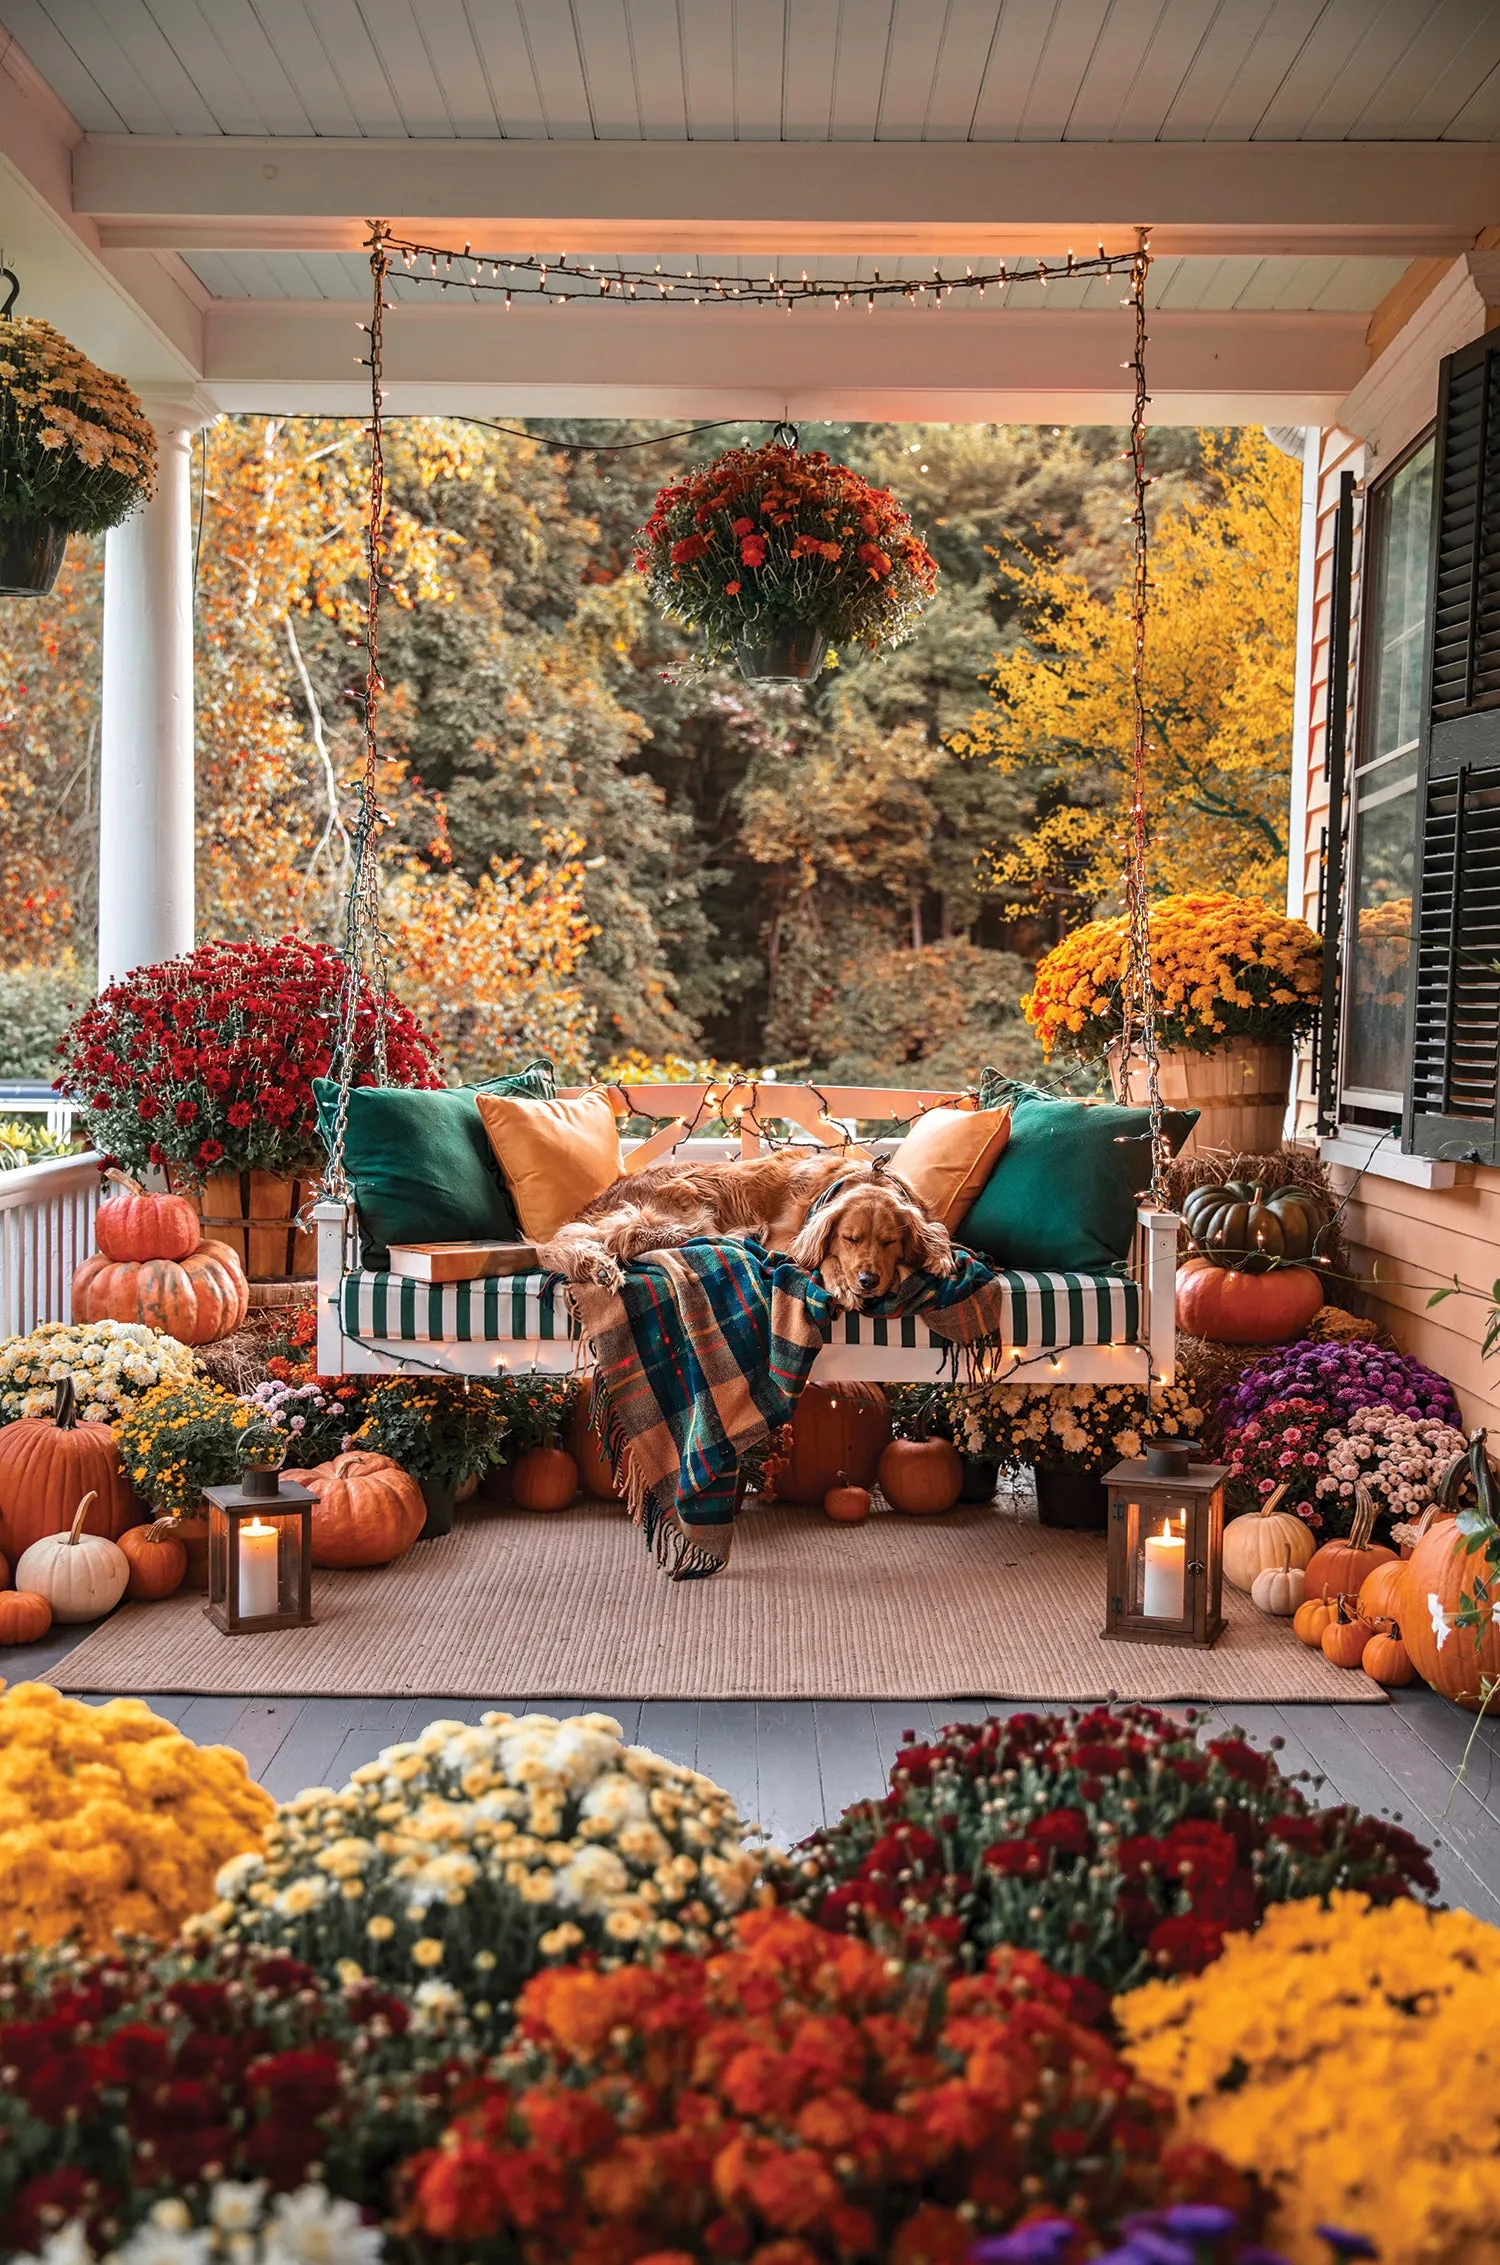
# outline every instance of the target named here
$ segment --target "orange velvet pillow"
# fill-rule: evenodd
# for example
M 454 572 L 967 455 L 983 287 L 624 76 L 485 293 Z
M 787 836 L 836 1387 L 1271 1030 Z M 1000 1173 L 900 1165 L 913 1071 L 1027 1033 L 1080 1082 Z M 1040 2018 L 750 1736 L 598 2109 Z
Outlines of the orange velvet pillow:
M 488 1139 L 509 1189 L 523 1235 L 531 1242 L 548 1241 L 623 1172 L 616 1116 L 606 1093 L 592 1090 L 573 1099 L 543 1100 L 477 1093 L 475 1098 Z
M 957 1227 L 989 1179 L 991 1170 L 1004 1148 L 1011 1128 L 1009 1106 L 988 1110 L 966 1110 L 938 1106 L 919 1116 L 889 1159 L 887 1169 L 927 1206 L 933 1217 L 951 1230 Z

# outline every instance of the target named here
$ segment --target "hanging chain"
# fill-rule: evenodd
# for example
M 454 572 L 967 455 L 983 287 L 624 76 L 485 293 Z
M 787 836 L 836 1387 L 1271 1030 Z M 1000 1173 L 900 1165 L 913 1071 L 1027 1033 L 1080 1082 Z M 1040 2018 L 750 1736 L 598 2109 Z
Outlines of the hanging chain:
M 1148 394 L 1146 383 L 1146 288 L 1150 265 L 1149 230 L 1137 231 L 1137 248 L 1132 262 L 1129 301 L 1134 317 L 1133 398 L 1128 447 L 1133 487 L 1133 570 L 1131 608 L 1131 692 L 1132 738 L 1129 813 L 1124 882 L 1127 923 L 1127 949 L 1121 1056 L 1122 1079 L 1128 1096 L 1129 1066 L 1138 1050 L 1145 1064 L 1151 1155 L 1150 1201 L 1160 1207 L 1166 1203 L 1165 1176 L 1170 1159 L 1165 1144 L 1156 1025 L 1156 1001 L 1151 952 L 1146 771 L 1149 748 L 1146 691 L 1146 645 L 1150 586 L 1146 454 Z
M 379 836 L 385 822 L 378 795 L 378 708 L 384 685 L 380 664 L 379 611 L 389 552 L 383 445 L 383 321 L 390 256 L 384 224 L 372 221 L 369 241 L 373 307 L 368 327 L 371 406 L 369 424 L 369 486 L 366 536 L 365 675 L 362 695 L 364 754 L 358 813 L 353 835 L 343 950 L 345 970 L 339 1008 L 337 1047 L 339 1089 L 326 1184 L 330 1196 L 347 1198 L 348 1188 L 343 1163 L 350 1089 L 355 1075 L 359 1017 L 367 986 L 374 1000 L 373 1063 L 378 1084 L 386 1083 L 386 1033 L 389 981 L 380 903 Z

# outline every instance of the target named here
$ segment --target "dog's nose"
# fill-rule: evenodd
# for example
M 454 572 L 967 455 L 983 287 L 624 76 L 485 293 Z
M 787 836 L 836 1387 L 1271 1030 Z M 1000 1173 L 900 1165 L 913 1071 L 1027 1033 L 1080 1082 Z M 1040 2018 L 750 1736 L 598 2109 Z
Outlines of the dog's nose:
M 859 1271 L 857 1278 L 858 1287 L 863 1291 L 868 1292 L 873 1291 L 878 1285 L 879 1276 L 874 1270 L 864 1269 Z

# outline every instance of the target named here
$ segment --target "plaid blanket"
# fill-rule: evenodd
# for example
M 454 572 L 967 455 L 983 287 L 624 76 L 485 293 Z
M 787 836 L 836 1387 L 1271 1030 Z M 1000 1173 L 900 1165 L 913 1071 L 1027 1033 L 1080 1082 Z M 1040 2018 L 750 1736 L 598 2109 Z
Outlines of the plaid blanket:
M 605 1438 L 616 1478 L 648 1540 L 675 1579 L 700 1578 L 719 1570 L 728 1557 L 743 1457 L 790 1419 L 814 1362 L 843 1311 L 821 1280 L 753 1240 L 704 1238 L 628 1264 L 620 1291 L 574 1283 L 567 1293 L 597 1363 Z M 998 1338 L 1004 1315 L 1004 1289 L 995 1272 L 967 1251 L 955 1249 L 958 1271 L 948 1280 L 915 1273 L 866 1310 L 891 1317 L 918 1311 L 933 1334 L 975 1354 Z

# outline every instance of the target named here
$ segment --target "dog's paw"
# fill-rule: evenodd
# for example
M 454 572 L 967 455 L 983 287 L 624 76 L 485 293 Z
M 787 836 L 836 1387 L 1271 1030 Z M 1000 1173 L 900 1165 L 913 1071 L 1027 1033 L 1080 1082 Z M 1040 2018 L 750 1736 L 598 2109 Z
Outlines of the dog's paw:
M 602 1250 L 595 1253 L 584 1254 L 579 1264 L 579 1278 L 593 1283 L 606 1290 L 617 1291 L 622 1287 L 624 1276 L 620 1263 L 612 1254 Z

